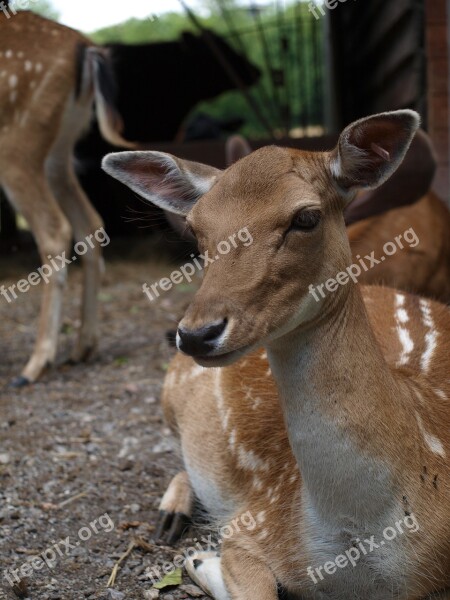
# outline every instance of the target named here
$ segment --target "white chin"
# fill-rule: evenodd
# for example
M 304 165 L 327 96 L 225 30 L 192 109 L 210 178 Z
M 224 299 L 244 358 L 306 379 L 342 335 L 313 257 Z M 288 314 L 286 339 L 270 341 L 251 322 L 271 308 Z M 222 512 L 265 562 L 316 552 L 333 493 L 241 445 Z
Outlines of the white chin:
M 193 357 L 196 363 L 203 367 L 210 368 L 224 367 L 232 364 L 237 361 L 245 355 L 251 348 L 244 348 L 239 350 L 238 350 L 227 353 L 221 355 L 205 357 Z

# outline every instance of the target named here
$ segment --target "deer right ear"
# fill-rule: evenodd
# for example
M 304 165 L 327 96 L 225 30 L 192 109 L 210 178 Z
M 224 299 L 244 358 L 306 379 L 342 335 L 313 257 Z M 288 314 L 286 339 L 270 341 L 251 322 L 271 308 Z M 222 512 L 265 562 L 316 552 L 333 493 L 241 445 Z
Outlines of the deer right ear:
M 233 135 L 227 140 L 226 145 L 226 160 L 227 166 L 231 166 L 231 165 L 252 153 L 252 149 L 249 143 L 243 136 L 239 135 Z
M 166 211 L 183 216 L 187 215 L 199 198 L 208 192 L 221 174 L 220 170 L 201 164 L 183 160 L 162 152 L 140 151 L 111 153 L 103 159 L 102 168 L 110 175 L 123 183 L 144 198 Z
M 402 162 L 420 125 L 420 116 L 412 110 L 400 110 L 380 114 L 362 119 L 348 126 L 340 136 L 338 147 L 332 152 L 330 166 L 331 172 L 341 189 L 347 192 L 351 192 L 362 188 L 376 188 L 387 180 L 396 170 Z

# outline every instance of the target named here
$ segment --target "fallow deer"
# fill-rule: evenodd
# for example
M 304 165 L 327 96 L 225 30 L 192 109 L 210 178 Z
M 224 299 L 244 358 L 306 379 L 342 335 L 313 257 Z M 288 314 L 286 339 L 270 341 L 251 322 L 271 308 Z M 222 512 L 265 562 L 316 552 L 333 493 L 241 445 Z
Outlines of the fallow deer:
M 75 176 L 72 160 L 74 146 L 89 123 L 95 97 L 99 125 L 105 138 L 116 145 L 131 147 L 120 135 L 122 122 L 113 105 L 114 82 L 106 53 L 77 32 L 27 11 L 15 14 L 0 12 L 0 183 L 14 208 L 24 216 L 37 243 L 42 264 L 49 264 L 49 258 L 60 256 L 69 251 L 72 238 L 78 243 L 102 228 L 102 220 L 87 199 Z M 53 274 L 44 288 L 38 335 L 34 350 L 20 377 L 14 381 L 14 385 L 22 385 L 36 380 L 45 368 L 55 361 L 61 313 L 62 296 L 66 278 L 66 267 Z M 73 359 L 78 361 L 88 357 L 96 347 L 97 329 L 97 299 L 101 270 L 101 250 L 97 244 L 82 257 L 84 265 L 84 284 L 81 327 Z
M 217 600 L 276 600 L 278 584 L 301 599 L 368 600 L 421 600 L 432 597 L 450 598 L 450 356 L 450 314 L 448 306 L 388 288 L 364 287 L 342 279 L 334 292 L 316 302 L 308 290 L 346 270 L 352 259 L 343 213 L 359 189 L 376 187 L 386 180 L 402 161 L 420 120 L 416 112 L 405 110 L 364 118 L 345 129 L 334 152 L 316 153 L 273 147 L 260 149 L 223 172 L 157 152 L 125 152 L 106 156 L 103 169 L 160 207 L 186 216 L 203 252 L 214 257 L 221 240 L 247 226 L 254 240 L 248 248 L 239 247 L 207 266 L 203 282 L 178 328 L 177 344 L 182 353 L 174 358 L 165 382 L 163 402 L 168 421 L 180 437 L 186 471 L 173 479 L 160 508 L 174 518 L 177 513 L 191 513 L 194 494 L 215 519 L 230 523 L 247 510 L 253 514 L 258 526 L 250 531 L 237 530 L 222 543 L 220 556 L 207 554 L 191 561 L 189 569 L 196 581 Z M 376 543 L 354 565 L 344 565 L 342 557 L 364 539 Z M 414 519 L 419 530 L 408 529 L 386 542 L 383 534 L 408 518 Z
M 450 211 L 431 189 L 427 194 L 411 205 L 392 209 L 382 214 L 351 224 L 347 229 L 353 257 L 366 255 L 374 251 L 377 257 L 383 256 L 383 245 L 394 239 L 404 231 L 412 228 L 419 242 L 416 247 L 406 247 L 389 259 L 364 273 L 359 282 L 368 285 L 381 284 L 429 297 L 450 304 Z

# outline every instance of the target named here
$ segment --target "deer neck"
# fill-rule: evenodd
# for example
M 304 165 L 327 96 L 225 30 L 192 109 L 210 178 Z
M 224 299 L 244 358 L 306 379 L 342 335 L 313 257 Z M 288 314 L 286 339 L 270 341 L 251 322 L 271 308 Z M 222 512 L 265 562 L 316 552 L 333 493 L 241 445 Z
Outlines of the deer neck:
M 300 327 L 268 345 L 268 357 L 277 384 L 290 442 L 302 476 L 304 501 L 308 503 L 312 511 L 327 521 L 337 519 L 340 524 L 358 525 L 379 522 L 392 503 L 394 496 L 391 465 L 380 449 L 389 447 L 391 440 L 382 438 L 390 433 L 377 422 L 382 403 L 386 406 L 386 398 L 393 398 L 392 404 L 395 408 L 396 384 L 379 348 L 371 328 L 360 291 L 356 286 L 346 289 L 346 298 L 334 300 L 334 307 L 310 328 Z

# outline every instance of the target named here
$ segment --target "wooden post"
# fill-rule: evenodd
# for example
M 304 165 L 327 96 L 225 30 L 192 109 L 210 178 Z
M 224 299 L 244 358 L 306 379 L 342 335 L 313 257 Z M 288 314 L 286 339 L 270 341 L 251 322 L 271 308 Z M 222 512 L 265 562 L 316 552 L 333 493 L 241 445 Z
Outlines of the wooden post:
M 447 6 L 447 0 L 426 0 L 426 38 L 428 93 L 428 130 L 437 152 L 438 158 L 438 169 L 434 184 L 434 188 L 440 196 L 448 202 L 450 186 L 449 173 L 449 151 L 450 139 L 449 116 L 449 88 L 450 84 L 449 71 L 449 10 Z

